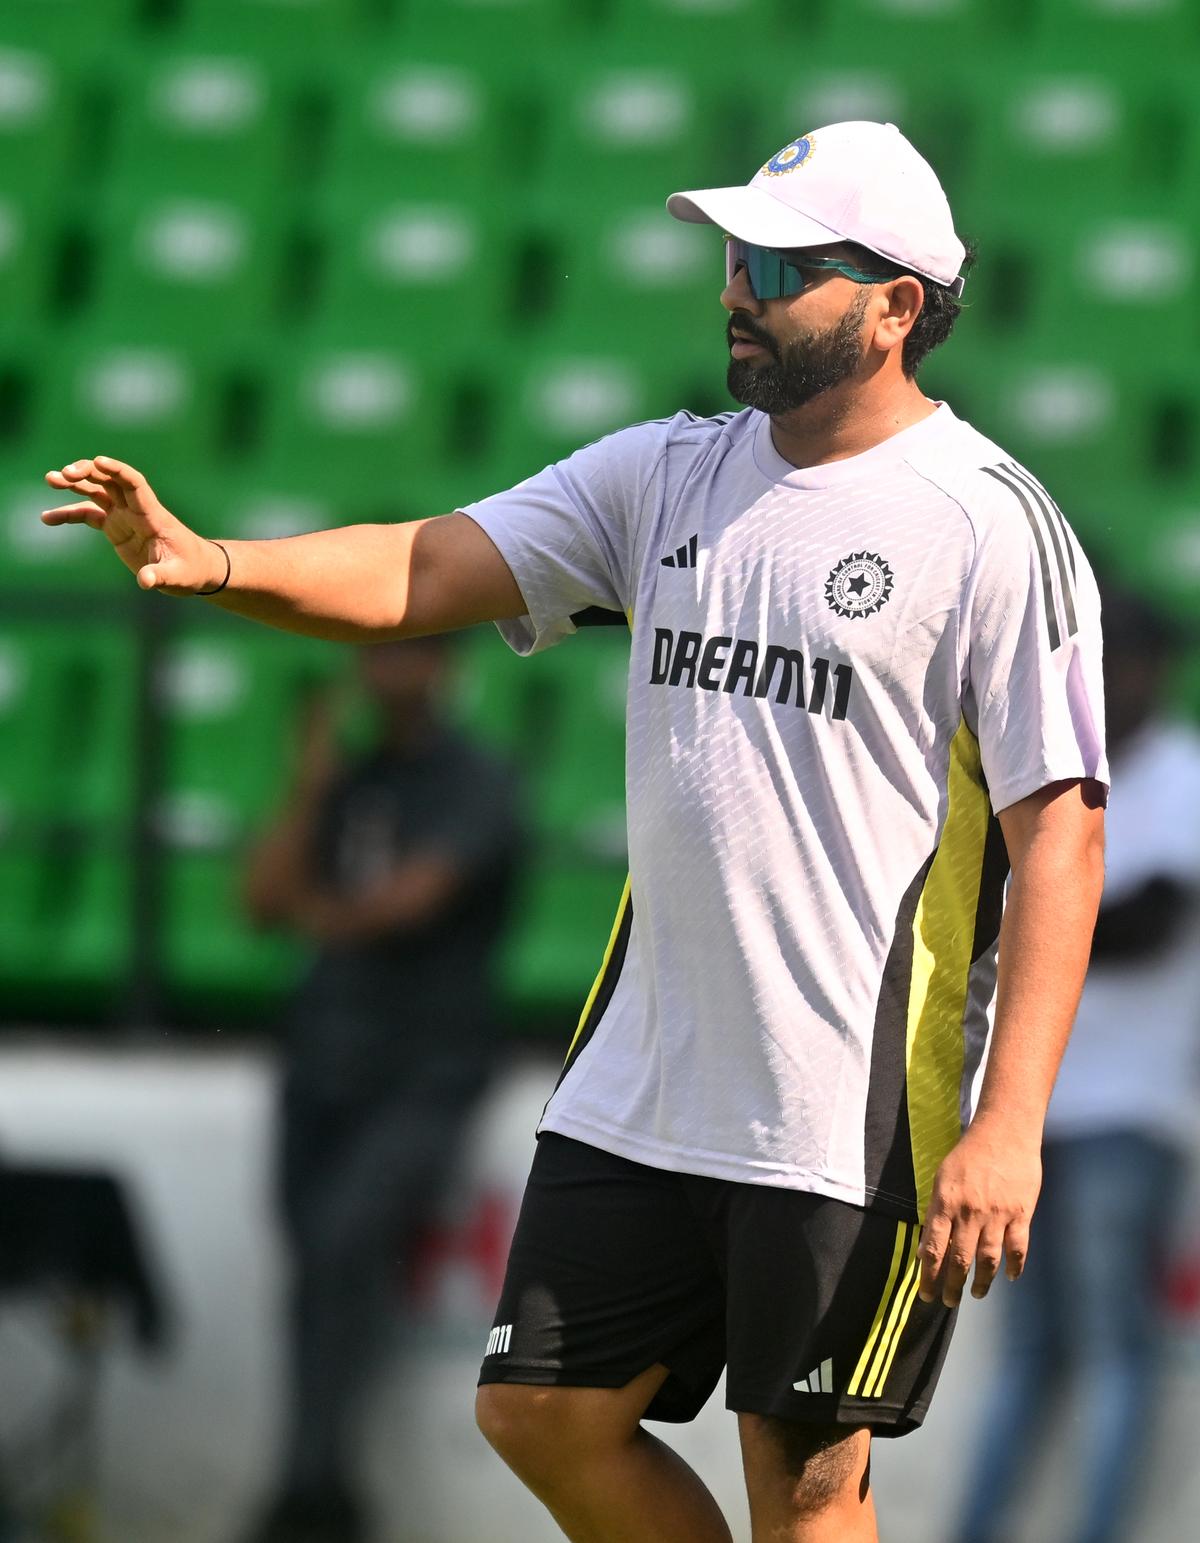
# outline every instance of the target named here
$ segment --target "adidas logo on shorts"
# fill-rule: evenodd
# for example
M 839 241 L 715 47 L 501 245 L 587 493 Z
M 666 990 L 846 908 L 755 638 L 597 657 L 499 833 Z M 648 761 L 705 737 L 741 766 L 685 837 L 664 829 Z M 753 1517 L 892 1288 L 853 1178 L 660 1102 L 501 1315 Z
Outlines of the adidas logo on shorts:
M 810 1372 L 805 1380 L 794 1382 L 793 1387 L 796 1391 L 804 1393 L 829 1393 L 833 1391 L 832 1376 L 832 1358 L 826 1358 L 819 1367 Z
M 494 1326 L 489 1333 L 485 1357 L 495 1355 L 508 1353 L 511 1345 L 512 1323 Z

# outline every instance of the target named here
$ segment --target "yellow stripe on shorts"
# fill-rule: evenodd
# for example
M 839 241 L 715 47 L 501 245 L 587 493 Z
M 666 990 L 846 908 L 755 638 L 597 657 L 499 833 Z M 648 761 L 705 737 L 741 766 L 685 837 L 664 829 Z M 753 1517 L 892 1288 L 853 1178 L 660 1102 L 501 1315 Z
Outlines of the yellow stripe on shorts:
M 910 1224 L 901 1222 L 897 1226 L 897 1234 L 890 1267 L 885 1286 L 865 1345 L 847 1389 L 849 1395 L 858 1396 L 861 1392 L 863 1378 L 877 1345 L 892 1298 L 893 1292 L 908 1243 Z

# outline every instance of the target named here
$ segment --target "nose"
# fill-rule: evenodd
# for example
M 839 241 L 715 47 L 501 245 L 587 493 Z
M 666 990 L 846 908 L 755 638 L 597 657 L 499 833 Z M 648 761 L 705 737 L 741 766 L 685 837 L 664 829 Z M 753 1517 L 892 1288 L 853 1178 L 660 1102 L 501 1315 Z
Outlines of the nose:
M 747 269 L 744 264 L 738 267 L 732 279 L 727 284 L 720 295 L 720 303 L 728 312 L 744 311 L 756 316 L 761 316 L 764 312 L 763 304 L 754 294 L 749 282 Z

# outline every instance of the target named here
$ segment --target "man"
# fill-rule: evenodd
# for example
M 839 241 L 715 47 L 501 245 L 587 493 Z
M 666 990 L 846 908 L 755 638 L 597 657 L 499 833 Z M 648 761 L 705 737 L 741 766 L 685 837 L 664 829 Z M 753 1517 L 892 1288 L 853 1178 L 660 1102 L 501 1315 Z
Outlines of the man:
M 604 961 L 548 1107 L 481 1380 L 477 1414 L 485 1434 L 576 1543 L 729 1543 L 729 1530 L 702 1482 L 640 1420 L 691 1418 L 727 1367 L 727 1403 L 738 1413 L 755 1543 L 875 1538 L 868 1460 L 871 1433 L 899 1434 L 921 1423 L 968 1273 L 982 1296 L 1002 1263 L 1019 1275 L 1038 1186 L 1041 1121 L 1082 981 L 1102 876 L 1103 753 L 1098 602 L 1088 566 L 1048 494 L 1000 450 L 922 394 L 912 373 L 920 354 L 950 330 L 964 254 L 936 175 L 893 126 L 852 122 L 815 130 L 774 155 L 748 186 L 672 196 L 671 213 L 727 230 L 729 385 L 749 410 L 704 421 L 687 414 L 621 431 L 471 510 L 418 524 L 320 533 L 271 544 L 205 542 L 163 509 L 140 473 L 104 457 L 49 474 L 52 485 L 87 495 L 43 516 L 102 527 L 143 587 L 195 595 L 273 625 L 335 638 L 397 637 L 495 619 L 521 652 L 560 640 L 592 605 L 627 613 L 632 631 L 627 750 L 631 877 Z M 971 1123 L 971 1089 L 987 1033 L 1005 872 L 1012 865 L 991 1057 Z
M 505 768 L 450 727 L 447 714 L 449 641 L 444 636 L 376 645 L 357 656 L 371 716 L 368 741 L 351 751 L 339 745 L 328 709 L 314 713 L 292 798 L 253 853 L 247 885 L 248 908 L 261 924 L 288 927 L 315 945 L 316 955 L 287 1013 L 280 1120 L 280 1197 L 293 1268 L 290 1332 L 289 1424 L 278 1491 L 252 1535 L 254 1543 L 353 1543 L 367 1535 L 354 1457 L 363 1402 L 386 1332 L 400 1316 L 401 1277 L 450 1177 L 465 1125 L 488 1081 L 496 1043 L 491 968 L 513 878 L 518 848 L 515 789 Z

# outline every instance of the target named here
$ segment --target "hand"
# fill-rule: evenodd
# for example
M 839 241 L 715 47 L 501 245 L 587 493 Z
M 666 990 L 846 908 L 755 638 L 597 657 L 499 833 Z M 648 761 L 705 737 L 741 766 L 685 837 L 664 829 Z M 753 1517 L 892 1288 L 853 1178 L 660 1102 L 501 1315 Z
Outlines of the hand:
M 45 480 L 56 489 L 84 495 L 87 501 L 42 511 L 42 522 L 50 526 L 83 523 L 103 532 L 126 567 L 134 574 L 141 589 L 159 589 L 168 594 L 191 595 L 218 587 L 226 571 L 225 560 L 219 547 L 193 532 L 162 506 L 141 472 L 114 459 L 101 456 L 47 472 Z
M 940 1298 L 947 1307 L 958 1306 L 973 1261 L 975 1266 L 972 1296 L 983 1299 L 1005 1258 L 1007 1279 L 1016 1280 L 1023 1270 L 1029 1244 L 1029 1225 L 1041 1184 L 1040 1140 L 1020 1137 L 977 1118 L 938 1167 L 920 1244 L 921 1272 L 919 1295 L 927 1303 Z

